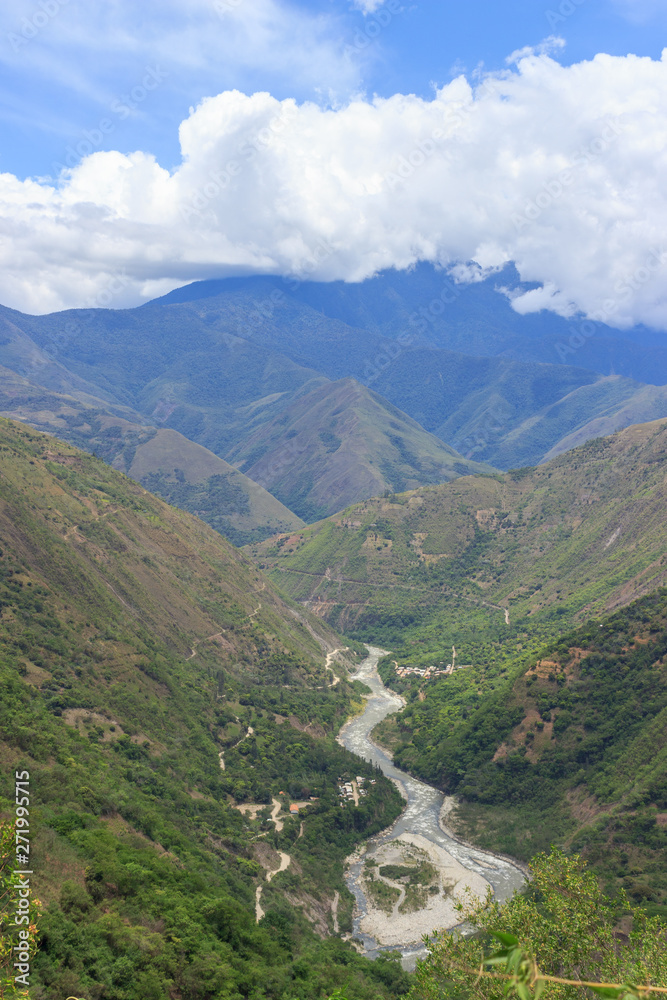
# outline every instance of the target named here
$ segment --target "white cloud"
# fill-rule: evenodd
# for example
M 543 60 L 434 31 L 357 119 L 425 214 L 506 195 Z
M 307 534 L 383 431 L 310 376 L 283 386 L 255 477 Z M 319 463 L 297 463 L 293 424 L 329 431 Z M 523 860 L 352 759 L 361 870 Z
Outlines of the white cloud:
M 365 55 L 356 52 L 354 60 L 345 55 L 345 44 L 339 16 L 333 10 L 325 15 L 285 0 L 142 0 L 139 12 L 135 0 L 108 0 L 104 3 L 91 3 L 87 0 L 17 0 L 0 6 L 0 63 L 8 63 L 15 74 L 35 73 L 66 93 L 85 99 L 95 98 L 101 107 L 107 107 L 121 79 L 130 85 L 146 63 L 166 65 L 181 94 L 194 85 L 222 88 L 249 79 L 259 70 L 266 78 L 304 93 L 333 91 L 348 94 L 359 85 Z
M 0 176 L 0 302 L 35 312 L 105 301 L 114 290 L 113 306 L 137 302 L 160 290 L 199 278 L 242 273 L 295 273 L 320 279 L 359 280 L 387 267 L 405 268 L 421 259 L 445 265 L 475 261 L 486 274 L 514 260 L 523 280 L 542 286 L 512 301 L 521 313 L 546 308 L 570 316 L 579 311 L 621 326 L 641 322 L 667 329 L 667 156 L 667 51 L 661 61 L 603 56 L 565 68 L 546 55 L 526 54 L 513 69 L 480 80 L 474 90 L 464 78 L 455 79 L 428 101 L 409 95 L 350 103 L 336 110 L 231 91 L 204 100 L 180 126 L 182 163 L 169 173 L 148 154 L 94 153 L 66 175 L 59 187 Z M 474 280 L 480 270 L 468 266 L 458 269 L 459 280 Z

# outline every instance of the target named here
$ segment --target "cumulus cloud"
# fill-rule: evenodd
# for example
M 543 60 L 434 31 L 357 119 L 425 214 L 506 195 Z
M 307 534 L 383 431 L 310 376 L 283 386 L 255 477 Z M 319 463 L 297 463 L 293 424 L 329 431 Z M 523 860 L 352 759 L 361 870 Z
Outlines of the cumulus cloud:
M 544 53 L 524 53 L 513 68 L 469 82 L 462 76 L 436 92 L 431 100 L 399 94 L 387 99 L 357 100 L 335 109 L 230 90 L 202 102 L 180 126 L 181 164 L 169 172 L 147 153 L 94 152 L 64 174 L 59 185 L 0 176 L 0 301 L 34 312 L 106 302 L 113 287 L 113 305 L 126 305 L 197 278 L 248 273 L 290 273 L 322 280 L 360 280 L 388 267 L 405 268 L 422 259 L 455 269 L 457 280 L 473 280 L 514 260 L 523 281 L 539 286 L 511 300 L 519 312 L 549 309 L 569 317 L 579 312 L 622 327 L 640 322 L 667 330 L 667 193 L 663 184 L 667 171 L 667 51 L 661 59 L 601 56 L 566 68 Z

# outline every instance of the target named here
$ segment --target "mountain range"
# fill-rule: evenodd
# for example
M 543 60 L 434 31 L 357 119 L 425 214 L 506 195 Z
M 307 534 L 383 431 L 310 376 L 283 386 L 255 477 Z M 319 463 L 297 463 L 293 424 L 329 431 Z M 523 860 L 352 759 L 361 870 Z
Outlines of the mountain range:
M 355 501 L 480 471 L 480 464 L 505 469 L 539 463 L 595 436 L 667 414 L 667 369 L 660 339 L 649 330 L 614 331 L 599 324 L 565 352 L 557 346 L 569 343 L 578 324 L 547 313 L 521 317 L 498 288 L 512 289 L 517 277 L 510 271 L 465 286 L 425 264 L 409 272 L 386 272 L 361 284 L 325 284 L 270 277 L 197 282 L 135 309 L 72 310 L 45 316 L 27 316 L 8 309 L 0 309 L 0 364 L 41 390 L 63 394 L 98 412 L 104 439 L 61 422 L 51 430 L 84 447 L 94 447 L 130 475 L 136 475 L 169 500 L 199 514 L 240 545 L 333 513 Z M 144 460 L 132 467 L 106 439 L 151 435 L 151 429 L 181 435 L 143 440 Z M 11 400 L 3 411 L 45 428 L 38 411 L 12 410 Z M 210 453 L 206 469 L 201 451 L 186 460 L 186 439 Z M 166 460 L 168 439 L 181 457 L 177 465 Z M 249 484 L 248 478 L 276 497 L 276 505 Z M 132 432 L 119 419 L 146 430 Z M 245 481 L 220 461 L 247 475 Z M 349 417 L 342 419 L 340 407 L 350 407 Z

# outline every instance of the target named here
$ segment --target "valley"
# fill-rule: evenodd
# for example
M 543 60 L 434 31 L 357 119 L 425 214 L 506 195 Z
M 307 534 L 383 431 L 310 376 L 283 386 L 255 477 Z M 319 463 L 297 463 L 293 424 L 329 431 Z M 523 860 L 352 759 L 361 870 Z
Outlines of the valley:
M 367 501 L 311 527 L 253 547 L 254 556 L 281 588 L 334 626 L 359 639 L 380 641 L 393 652 L 379 663 L 380 678 L 407 701 L 405 709 L 379 722 L 373 738 L 393 754 L 394 765 L 459 799 L 448 820 L 460 837 L 525 861 L 554 842 L 582 852 L 602 876 L 611 894 L 624 890 L 654 913 L 666 913 L 667 889 L 659 870 L 664 856 L 664 709 L 663 616 L 667 545 L 663 523 L 666 421 L 657 421 L 589 443 L 542 466 L 493 477 L 466 477 L 445 485 Z M 454 658 L 464 669 L 442 675 Z
M 377 663 L 385 651 L 369 646 L 367 657 L 353 676 L 370 688 L 366 709 L 362 715 L 346 723 L 337 739 L 348 749 L 376 765 L 399 787 L 406 802 L 405 809 L 392 828 L 379 834 L 356 852 L 348 870 L 348 884 L 355 896 L 358 910 L 354 924 L 355 936 L 363 942 L 366 953 L 376 957 L 380 946 L 400 949 L 406 966 L 413 969 L 417 958 L 426 954 L 421 937 L 441 928 L 452 928 L 461 922 L 453 904 L 464 898 L 464 887 L 469 887 L 477 897 L 483 898 L 489 885 L 498 901 L 506 900 L 525 883 L 524 875 L 520 868 L 508 861 L 464 845 L 450 836 L 440 821 L 445 803 L 443 794 L 396 767 L 389 756 L 372 741 L 371 733 L 386 716 L 394 712 L 403 702 L 386 689 L 377 673 Z M 406 906 L 406 895 L 410 887 L 393 882 L 394 892 L 401 892 L 387 909 L 372 896 L 367 871 L 379 866 L 378 878 L 391 889 L 393 884 L 383 874 L 382 864 L 401 862 L 409 875 L 410 867 L 403 862 L 412 860 L 413 869 L 425 866 L 423 858 L 428 858 L 431 872 L 421 891 L 413 886 L 411 906 Z
M 35 781 L 36 876 L 45 905 L 35 969 L 40 999 L 77 995 L 135 1000 L 215 997 L 308 1000 L 347 988 L 349 1000 L 396 1000 L 416 982 L 406 973 L 425 955 L 421 935 L 458 924 L 464 886 L 480 897 L 490 885 L 499 905 L 525 884 L 525 863 L 553 844 L 584 856 L 611 897 L 665 916 L 665 651 L 667 564 L 664 388 L 621 375 L 524 358 L 508 332 L 475 340 L 479 355 L 460 353 L 462 333 L 425 328 L 402 342 L 397 301 L 376 315 L 361 299 L 388 291 L 384 277 L 374 289 L 326 289 L 316 310 L 306 288 L 285 294 L 257 319 L 257 306 L 275 291 L 274 278 L 189 287 L 138 309 L 27 317 L 3 311 L 0 350 L 0 756 L 8 767 L 29 770 Z M 0 808 L 6 817 L 11 790 L 4 775 Z

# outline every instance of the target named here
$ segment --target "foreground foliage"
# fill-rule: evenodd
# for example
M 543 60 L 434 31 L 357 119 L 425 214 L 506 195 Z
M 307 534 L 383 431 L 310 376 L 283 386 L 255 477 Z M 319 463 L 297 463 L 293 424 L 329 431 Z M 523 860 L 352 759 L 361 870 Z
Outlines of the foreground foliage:
M 597 880 L 577 855 L 569 857 L 556 850 L 536 857 L 531 863 L 532 880 L 528 891 L 501 905 L 489 898 L 482 902 L 469 900 L 460 906 L 462 917 L 475 932 L 473 936 L 439 935 L 431 942 L 429 958 L 419 966 L 409 1000 L 440 1000 L 444 996 L 477 1000 L 499 1000 L 515 989 L 521 1000 L 526 1000 L 543 992 L 554 1000 L 567 1000 L 584 997 L 584 988 L 564 981 L 607 984 L 602 996 L 615 997 L 641 993 L 641 987 L 667 987 L 667 926 L 656 917 L 649 918 L 643 910 L 626 906 L 622 910 L 602 893 Z M 490 957 L 490 949 L 499 939 L 504 948 Z

